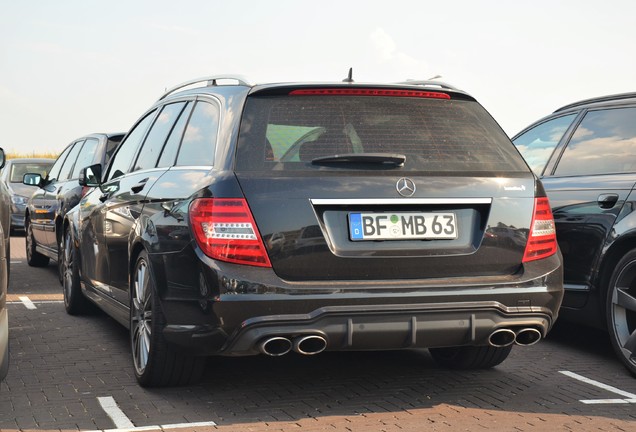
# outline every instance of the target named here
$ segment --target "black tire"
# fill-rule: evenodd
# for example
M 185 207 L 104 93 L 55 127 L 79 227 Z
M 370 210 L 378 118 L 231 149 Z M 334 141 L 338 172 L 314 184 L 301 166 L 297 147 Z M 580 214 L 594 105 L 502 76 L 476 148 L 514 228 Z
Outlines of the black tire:
M 26 233 L 25 237 L 26 241 L 26 252 L 27 262 L 29 266 L 36 267 L 46 267 L 49 263 L 49 259 L 47 256 L 43 255 L 36 251 L 35 241 L 33 237 L 32 226 L 28 219 L 25 221 L 26 229 Z
M 66 231 L 62 247 L 60 260 L 62 269 L 62 283 L 65 309 L 68 314 L 73 315 L 85 314 L 91 310 L 91 306 L 88 300 L 81 291 L 80 282 L 78 256 L 78 251 L 74 244 L 70 230 Z
M 131 280 L 130 323 L 130 336 L 135 376 L 140 386 L 151 387 L 185 385 L 198 381 L 204 372 L 205 359 L 201 357 L 190 356 L 173 350 L 167 345 L 162 332 L 165 321 L 155 287 L 154 275 L 150 266 L 147 253 L 142 250 L 136 262 Z
M 512 350 L 512 345 L 503 347 L 481 346 L 469 346 L 438 348 L 430 348 L 429 351 L 436 362 L 441 366 L 453 369 L 462 369 L 466 370 L 475 369 L 487 369 L 498 365 L 506 359 Z
M 617 263 L 609 283 L 607 292 L 606 311 L 607 327 L 612 345 L 619 358 L 631 373 L 636 377 L 636 250 L 631 250 Z

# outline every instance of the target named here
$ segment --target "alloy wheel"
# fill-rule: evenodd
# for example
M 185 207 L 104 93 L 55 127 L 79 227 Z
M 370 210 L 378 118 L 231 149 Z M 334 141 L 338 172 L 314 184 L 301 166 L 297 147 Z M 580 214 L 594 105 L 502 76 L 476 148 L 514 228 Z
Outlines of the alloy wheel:
M 636 257 L 630 260 L 625 262 L 620 267 L 612 285 L 608 300 L 608 322 L 610 333 L 617 352 L 632 373 L 636 373 Z
M 131 337 L 134 365 L 138 374 L 142 376 L 148 363 L 151 346 L 152 326 L 152 289 L 148 272 L 148 267 L 146 261 L 142 259 L 138 261 L 133 286 L 131 312 Z
M 73 280 L 73 267 L 75 258 L 70 236 L 70 230 L 65 237 L 65 241 L 61 244 L 63 245 L 62 252 L 61 269 L 60 273 L 62 278 L 64 294 L 64 301 L 66 306 L 68 307 L 72 296 Z

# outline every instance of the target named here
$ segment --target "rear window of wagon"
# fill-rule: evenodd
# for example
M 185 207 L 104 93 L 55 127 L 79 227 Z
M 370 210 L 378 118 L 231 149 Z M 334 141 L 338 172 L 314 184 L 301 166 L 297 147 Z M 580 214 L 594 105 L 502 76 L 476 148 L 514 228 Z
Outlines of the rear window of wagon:
M 355 153 L 389 153 L 406 155 L 406 161 L 401 170 L 435 172 L 529 172 L 528 168 L 508 138 L 488 113 L 477 102 L 462 99 L 446 100 L 410 97 L 321 95 L 299 96 L 253 96 L 247 100 L 240 129 L 236 163 L 236 171 L 336 170 L 341 171 L 347 166 L 315 166 L 310 161 L 318 157 Z

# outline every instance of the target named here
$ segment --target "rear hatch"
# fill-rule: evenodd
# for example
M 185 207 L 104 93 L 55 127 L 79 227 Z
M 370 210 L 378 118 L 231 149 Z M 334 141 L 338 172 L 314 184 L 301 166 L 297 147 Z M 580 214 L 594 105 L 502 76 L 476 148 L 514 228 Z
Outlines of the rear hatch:
M 308 88 L 278 87 L 256 90 L 248 97 L 241 125 L 235 167 L 235 172 L 267 250 L 273 269 L 280 278 L 293 281 L 340 280 L 382 280 L 510 275 L 520 271 L 534 206 L 534 177 L 507 137 L 486 111 L 471 97 L 459 92 L 425 90 L 413 87 L 376 88 L 351 86 Z

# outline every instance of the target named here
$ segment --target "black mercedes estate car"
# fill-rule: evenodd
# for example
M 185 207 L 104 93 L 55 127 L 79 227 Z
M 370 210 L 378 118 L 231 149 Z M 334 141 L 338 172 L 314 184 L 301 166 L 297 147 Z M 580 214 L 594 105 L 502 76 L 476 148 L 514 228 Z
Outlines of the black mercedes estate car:
M 466 93 L 440 83 L 412 82 L 398 84 L 316 83 L 251 85 L 241 78 L 211 77 L 186 83 L 167 92 L 138 121 L 124 139 L 104 172 L 97 164 L 81 171 L 81 184 L 94 187 L 64 219 L 64 299 L 69 314 L 85 312 L 88 299 L 129 328 L 135 374 L 141 386 L 185 384 L 201 376 L 204 356 L 284 355 L 290 351 L 310 356 L 324 351 L 428 348 L 438 363 L 455 368 L 488 368 L 503 362 L 514 344 L 531 345 L 546 335 L 556 319 L 563 293 L 561 264 L 549 202 L 542 187 L 506 135 L 478 102 Z
M 636 195 L 634 191 L 636 184 L 636 92 L 594 98 L 567 105 L 529 126 L 514 137 L 513 141 L 541 179 L 550 199 L 555 220 L 558 240 L 564 261 L 564 282 L 565 293 L 560 316 L 569 321 L 607 329 L 615 351 L 632 374 L 636 375 Z

